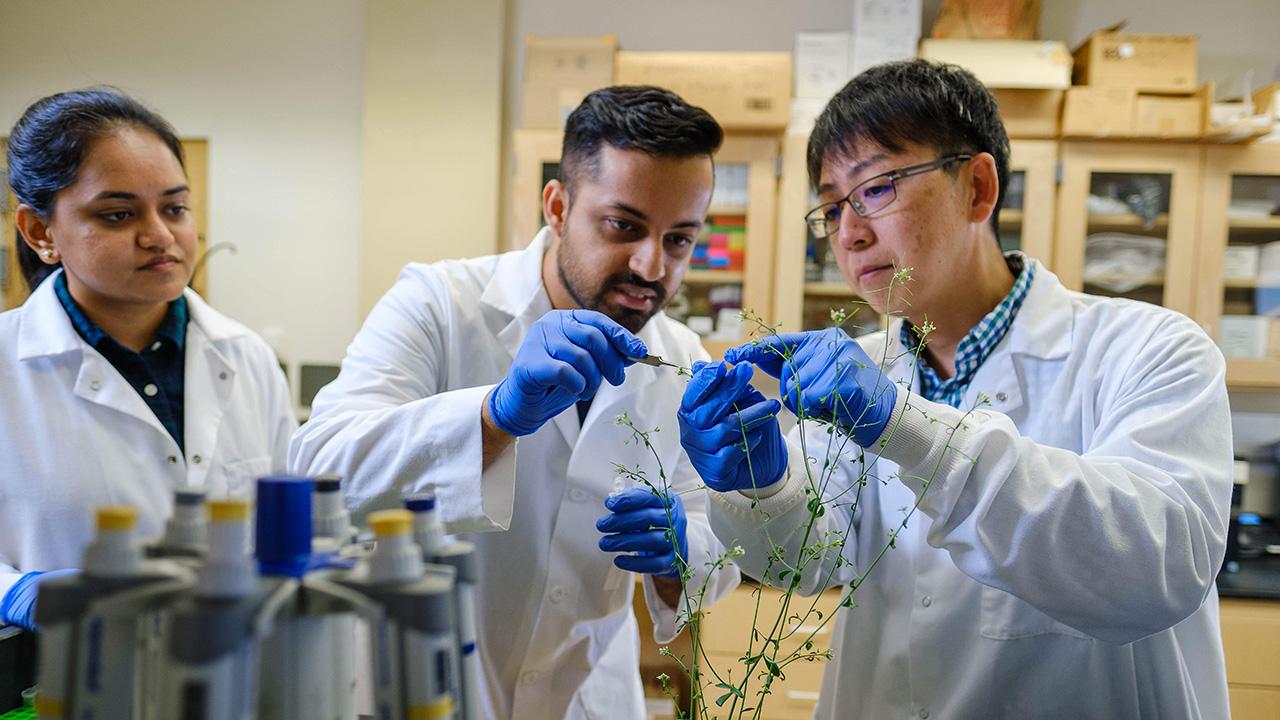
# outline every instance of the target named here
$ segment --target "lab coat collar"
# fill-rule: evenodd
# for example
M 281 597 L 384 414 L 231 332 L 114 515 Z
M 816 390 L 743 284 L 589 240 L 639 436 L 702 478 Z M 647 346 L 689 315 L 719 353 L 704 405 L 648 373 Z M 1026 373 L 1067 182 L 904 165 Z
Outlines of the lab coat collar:
M 77 333 L 55 293 L 52 276 L 40 285 L 22 307 L 18 333 L 18 356 L 20 361 L 76 353 L 81 355 L 73 392 L 87 401 L 114 408 L 141 420 L 173 442 L 146 403 L 127 382 L 103 382 L 109 374 L 118 373 L 103 356 L 85 342 Z M 186 346 L 185 429 L 188 448 L 213 448 L 222 410 L 230 396 L 235 374 L 233 365 L 219 347 L 230 341 L 247 334 L 247 329 L 214 311 L 189 287 L 183 292 L 188 304 L 189 320 Z M 193 406 L 206 414 L 193 423 Z
M 22 307 L 18 333 L 17 349 L 19 361 L 40 357 L 54 356 L 71 352 L 82 352 L 87 346 L 77 333 L 54 291 L 54 281 L 58 271 L 38 286 Z M 245 328 L 213 311 L 195 292 L 189 288 L 183 291 L 187 301 L 190 323 L 199 327 L 206 338 L 213 342 L 230 340 L 246 334 Z
M 1063 357 L 1071 350 L 1074 325 L 1073 297 L 1056 276 L 1036 260 L 1028 258 L 1028 262 L 1035 263 L 1035 275 L 1026 297 L 1004 338 L 976 374 L 970 386 L 970 393 L 979 393 L 995 399 L 995 409 L 1007 413 L 1021 406 L 1022 394 L 1014 358 L 1020 356 L 1041 360 L 1051 360 Z M 919 387 L 920 379 L 913 355 L 900 341 L 901 318 L 889 325 L 886 337 L 889 347 L 886 357 L 897 358 L 890 365 L 892 375 L 911 383 L 910 387 Z
M 1025 355 L 1048 360 L 1062 357 L 1068 354 L 1072 345 L 1074 318 L 1072 297 L 1056 276 L 1035 259 L 1027 259 L 1035 265 L 1035 275 L 1026 297 L 1006 336 L 1007 347 L 1010 354 Z
M 500 254 L 493 276 L 481 295 L 481 302 L 513 318 L 519 318 L 526 315 L 532 310 L 539 316 L 551 308 L 541 275 L 543 256 L 551 241 L 551 230 L 544 227 L 525 250 Z

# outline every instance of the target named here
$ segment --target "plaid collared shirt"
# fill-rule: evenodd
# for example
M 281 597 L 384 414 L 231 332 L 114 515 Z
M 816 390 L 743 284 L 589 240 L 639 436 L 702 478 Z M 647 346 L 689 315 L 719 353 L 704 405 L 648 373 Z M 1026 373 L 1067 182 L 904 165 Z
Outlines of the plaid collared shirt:
M 139 354 L 120 344 L 87 316 L 70 295 L 64 271 L 56 276 L 54 290 L 78 335 L 107 359 L 153 411 L 162 425 L 174 439 L 180 449 L 184 448 L 184 426 L 185 340 L 188 321 L 188 311 L 185 297 L 180 297 L 169 304 L 167 313 L 150 345 Z
M 925 362 L 918 362 L 922 382 L 916 392 L 929 400 L 960 408 L 964 395 L 977 371 L 1004 337 L 1023 303 L 1033 279 L 1034 267 L 1020 252 L 1010 252 L 1004 255 L 1010 270 L 1017 278 L 1011 290 L 1000 303 L 966 334 L 956 348 L 956 375 L 944 382 L 932 367 Z M 912 325 L 904 320 L 900 329 L 901 342 L 909 351 L 914 352 L 920 340 Z

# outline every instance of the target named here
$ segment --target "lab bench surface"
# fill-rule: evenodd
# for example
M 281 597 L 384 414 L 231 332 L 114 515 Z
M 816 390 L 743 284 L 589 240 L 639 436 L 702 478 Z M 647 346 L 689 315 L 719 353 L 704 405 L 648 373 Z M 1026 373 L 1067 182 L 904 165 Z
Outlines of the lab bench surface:
M 1238 572 L 1221 572 L 1217 579 L 1219 597 L 1244 598 L 1267 600 L 1280 600 L 1280 556 L 1268 555 L 1260 557 L 1240 559 Z

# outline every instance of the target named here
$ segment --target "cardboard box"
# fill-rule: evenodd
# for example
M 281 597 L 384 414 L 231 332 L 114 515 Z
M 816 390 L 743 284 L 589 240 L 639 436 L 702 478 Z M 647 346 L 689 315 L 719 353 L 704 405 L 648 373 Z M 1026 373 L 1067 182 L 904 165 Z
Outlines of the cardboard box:
M 1133 135 L 1139 137 L 1170 138 L 1198 138 L 1203 132 L 1203 102 L 1199 96 L 1179 97 L 1140 94 L 1136 96 Z
M 790 52 L 753 52 L 731 53 L 709 52 L 649 52 L 619 51 L 616 57 L 614 81 L 619 84 L 647 84 L 666 88 L 682 96 L 685 100 L 706 110 L 727 130 L 779 130 L 786 127 L 789 117 L 792 88 L 792 61 Z
M 1197 86 L 1197 37 L 1193 35 L 1166 35 L 1119 33 L 1120 25 L 1093 33 L 1075 52 L 1074 84 L 1080 85 L 1136 88 L 1139 92 L 1156 93 L 1193 93 Z
M 1054 138 L 1059 135 L 1062 104 L 1065 93 L 1061 90 L 992 89 L 992 93 L 998 104 L 1001 117 L 1010 138 Z
M 1071 85 L 1072 57 L 1063 43 L 1045 41 L 981 40 L 925 39 L 920 46 L 920 57 L 959 65 L 969 70 L 990 88 L 1048 89 L 1064 90 Z
M 1187 139 L 1200 137 L 1203 129 L 1203 95 L 1199 94 L 1189 97 L 1176 97 L 1140 94 L 1134 88 L 1114 87 L 1076 86 L 1067 91 L 1063 109 L 1061 135 L 1065 137 L 1104 137 L 1170 139 Z
M 613 84 L 614 59 L 617 49 L 617 38 L 614 34 L 596 37 L 549 37 L 529 36 L 526 41 L 521 127 L 562 129 L 566 117 L 589 92 Z
M 930 36 L 936 38 L 1013 40 L 1032 40 L 1037 37 L 1040 13 L 1040 0 L 943 0 L 939 13 L 931 29 Z
M 1096 137 L 1115 136 L 1126 137 L 1132 134 L 1136 95 L 1130 88 L 1094 87 L 1072 87 L 1066 92 L 1063 109 L 1061 132 L 1062 136 L 1081 136 Z

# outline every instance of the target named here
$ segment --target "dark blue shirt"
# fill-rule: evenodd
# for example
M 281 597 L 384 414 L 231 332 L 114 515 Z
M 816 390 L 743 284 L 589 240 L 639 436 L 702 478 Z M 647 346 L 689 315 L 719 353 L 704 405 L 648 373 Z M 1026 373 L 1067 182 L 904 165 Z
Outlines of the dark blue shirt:
M 85 315 L 69 294 L 65 273 L 59 273 L 55 280 L 55 292 L 80 337 L 103 356 L 129 383 L 155 414 L 162 425 L 174 439 L 181 450 L 184 446 L 184 389 L 185 339 L 188 321 L 188 310 L 185 298 L 181 297 L 169 304 L 167 312 L 150 345 L 139 354 L 119 343 Z

